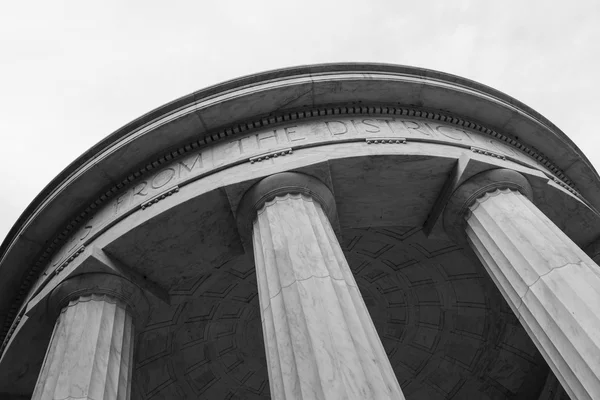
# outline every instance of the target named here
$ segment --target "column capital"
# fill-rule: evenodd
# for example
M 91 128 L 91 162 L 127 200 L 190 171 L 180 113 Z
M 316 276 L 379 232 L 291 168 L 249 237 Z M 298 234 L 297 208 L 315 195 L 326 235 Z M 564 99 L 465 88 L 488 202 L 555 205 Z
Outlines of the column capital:
M 469 209 L 476 201 L 487 194 L 502 190 L 514 190 L 519 192 L 531 200 L 533 199 L 533 190 L 526 177 L 520 173 L 516 171 L 508 169 L 492 169 L 477 174 L 465 181 L 453 192 L 445 208 L 443 218 L 443 223 L 444 229 L 450 238 L 459 241 L 464 241 L 464 232 L 465 222 Z
M 122 303 L 125 308 L 130 311 L 137 329 L 141 327 L 149 313 L 149 303 L 142 289 L 130 281 L 120 276 L 106 273 L 89 273 L 78 275 L 65 280 L 56 287 L 51 294 L 49 300 L 49 311 L 57 316 L 63 309 L 82 301 L 101 300 L 111 302 Z
M 134 362 L 135 333 L 146 321 L 141 315 L 147 316 L 149 306 L 141 289 L 128 280 L 117 275 L 105 273 L 89 273 L 75 276 L 60 283 L 51 293 L 49 306 L 58 316 L 45 359 L 32 398 L 33 400 L 84 399 L 105 399 L 125 400 L 131 397 L 131 379 Z
M 244 194 L 237 210 L 237 219 L 239 231 L 245 247 L 252 249 L 252 240 L 251 240 L 252 226 L 259 210 L 268 202 L 279 196 L 283 196 L 289 194 L 300 194 L 310 197 L 320 205 L 330 221 L 334 226 L 336 219 L 336 204 L 334 195 L 327 185 L 315 177 L 301 173 L 293 172 L 282 172 L 267 177 L 261 180 L 253 186 Z

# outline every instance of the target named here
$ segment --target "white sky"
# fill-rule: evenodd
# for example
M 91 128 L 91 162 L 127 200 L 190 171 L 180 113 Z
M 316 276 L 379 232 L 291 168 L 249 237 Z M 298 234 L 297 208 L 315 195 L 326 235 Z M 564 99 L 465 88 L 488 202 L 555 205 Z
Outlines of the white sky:
M 566 132 L 600 170 L 600 139 L 594 119 L 600 107 L 600 0 L 542 1 L 455 0 L 441 1 L 257 1 L 87 1 L 3 1 L 0 6 L 0 241 L 4 238 L 20 214 L 46 184 L 81 153 L 125 123 L 173 99 L 218 82 L 269 69 L 304 64 L 343 61 L 362 61 L 396 63 L 435 69 L 473 79 L 503 91 L 539 111 Z

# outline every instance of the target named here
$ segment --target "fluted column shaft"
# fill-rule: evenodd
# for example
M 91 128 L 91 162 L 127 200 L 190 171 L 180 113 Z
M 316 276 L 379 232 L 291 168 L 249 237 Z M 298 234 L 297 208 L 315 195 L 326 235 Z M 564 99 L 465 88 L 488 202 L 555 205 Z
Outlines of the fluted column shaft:
M 132 282 L 120 276 L 106 273 L 87 273 L 70 278 L 59 284 L 53 291 L 48 301 L 48 311 L 58 316 L 42 368 L 32 398 L 34 400 L 67 400 L 71 399 L 90 400 L 130 400 L 133 361 L 135 320 L 139 326 L 143 324 L 149 311 L 149 304 L 142 290 Z
M 466 215 L 466 233 L 471 246 L 565 389 L 572 399 L 600 399 L 600 268 L 526 197 L 516 190 L 498 189 L 479 198 L 470 207 Z
M 133 357 L 134 331 L 131 314 L 124 303 L 117 299 L 108 295 L 88 294 L 72 300 L 63 309 L 56 324 L 32 400 L 92 399 L 96 400 L 111 399 L 125 400 L 130 398 Z
M 326 214 L 319 203 L 309 196 L 301 194 L 279 194 L 259 209 L 253 224 L 253 244 L 271 393 L 272 398 L 280 400 L 311 399 L 405 399 L 341 248 Z

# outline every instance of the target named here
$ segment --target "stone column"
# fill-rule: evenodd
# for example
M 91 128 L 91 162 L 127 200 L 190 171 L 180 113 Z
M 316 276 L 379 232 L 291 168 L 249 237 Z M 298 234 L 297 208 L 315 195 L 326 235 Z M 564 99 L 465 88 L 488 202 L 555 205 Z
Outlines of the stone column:
M 562 385 L 572 399 L 600 399 L 600 268 L 584 252 L 532 203 L 532 191 L 526 178 L 515 171 L 498 169 L 479 174 L 462 185 L 454 194 L 445 212 L 444 225 L 451 235 L 458 237 L 457 229 L 465 229 L 468 242 L 513 310 Z
M 50 308 L 60 312 L 32 398 L 33 400 L 94 399 L 126 400 L 130 398 L 134 342 L 134 318 L 146 305 L 142 292 L 132 283 L 115 275 L 94 273 L 77 276 L 62 283 L 54 291 L 51 297 Z
M 242 216 L 247 225 L 252 224 L 252 237 L 270 385 L 271 397 L 278 400 L 315 399 L 405 399 L 330 222 L 335 212 L 334 197 L 325 185 L 312 177 L 294 173 L 281 173 L 267 178 L 257 184 L 246 194 L 241 207 L 250 216 Z

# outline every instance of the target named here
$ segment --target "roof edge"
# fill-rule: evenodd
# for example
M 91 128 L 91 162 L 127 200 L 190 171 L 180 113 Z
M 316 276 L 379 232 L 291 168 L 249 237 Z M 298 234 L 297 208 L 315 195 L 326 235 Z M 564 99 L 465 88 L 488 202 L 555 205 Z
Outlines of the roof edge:
M 160 117 L 192 103 L 247 86 L 275 80 L 285 79 L 296 76 L 346 72 L 378 72 L 413 76 L 421 78 L 438 80 L 458 85 L 481 92 L 504 102 L 533 118 L 546 127 L 575 150 L 578 156 L 595 175 L 596 180 L 600 181 L 598 173 L 585 155 L 571 139 L 555 125 L 542 115 L 527 105 L 500 91 L 475 81 L 455 75 L 430 69 L 401 65 L 378 63 L 331 63 L 327 64 L 306 65 L 283 68 L 247 75 L 210 86 L 181 97 L 156 108 L 121 127 L 97 143 L 73 161 L 45 186 L 26 208 L 19 217 L 10 230 L 0 246 L 0 259 L 3 258 L 8 248 L 19 232 L 24 224 L 39 206 L 43 204 L 50 194 L 80 168 L 105 149 L 127 137 L 141 127 Z

